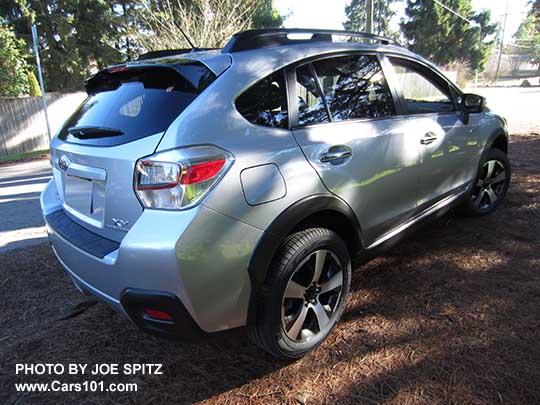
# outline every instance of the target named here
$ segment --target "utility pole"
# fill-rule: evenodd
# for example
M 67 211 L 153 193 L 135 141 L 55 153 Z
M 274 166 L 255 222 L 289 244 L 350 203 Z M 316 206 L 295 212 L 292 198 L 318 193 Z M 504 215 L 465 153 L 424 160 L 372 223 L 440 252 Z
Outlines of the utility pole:
M 366 31 L 371 34 L 373 33 L 373 0 L 366 0 Z
M 35 54 L 38 73 L 39 82 L 42 95 L 42 99 L 45 117 L 48 136 L 50 142 L 52 138 L 51 133 L 48 116 L 47 107 L 46 96 L 43 79 L 41 66 L 40 61 L 38 44 L 38 40 L 37 29 L 34 23 L 31 28 Z
M 506 9 L 504 17 L 503 27 L 502 34 L 500 41 L 500 47 L 498 60 L 495 78 L 495 84 L 497 84 L 499 76 L 502 57 L 503 52 L 504 40 L 505 35 L 508 12 L 510 0 L 507 0 Z

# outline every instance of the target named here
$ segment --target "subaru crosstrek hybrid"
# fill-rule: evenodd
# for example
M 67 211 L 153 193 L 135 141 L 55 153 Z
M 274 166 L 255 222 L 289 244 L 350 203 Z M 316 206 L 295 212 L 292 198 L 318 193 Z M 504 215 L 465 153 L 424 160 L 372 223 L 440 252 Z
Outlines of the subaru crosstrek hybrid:
M 237 33 L 223 49 L 160 51 L 143 54 L 138 60 L 102 70 L 84 82 L 88 96 L 50 143 L 54 176 L 40 198 L 53 251 L 76 287 L 113 306 L 142 329 L 161 336 L 196 339 L 245 326 L 254 342 L 277 357 L 297 358 L 316 348 L 332 331 L 344 309 L 351 283 L 351 257 L 367 257 L 388 247 L 419 223 L 455 207 L 470 217 L 491 213 L 501 203 L 510 182 L 507 123 L 485 107 L 483 97 L 464 93 L 428 61 L 381 37 L 345 31 L 266 29 Z

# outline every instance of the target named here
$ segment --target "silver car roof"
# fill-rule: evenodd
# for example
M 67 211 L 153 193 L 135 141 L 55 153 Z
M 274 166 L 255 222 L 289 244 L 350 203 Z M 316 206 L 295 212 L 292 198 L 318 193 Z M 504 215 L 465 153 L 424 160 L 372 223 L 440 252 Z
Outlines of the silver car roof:
M 234 70 L 238 70 L 251 77 L 263 77 L 279 69 L 304 59 L 331 54 L 354 51 L 365 52 L 390 53 L 412 58 L 422 62 L 440 73 L 439 68 L 426 59 L 401 46 L 390 44 L 355 42 L 310 41 L 248 50 L 228 53 L 221 49 L 193 51 L 180 54 L 146 59 L 139 61 L 128 62 L 127 65 L 153 64 L 158 65 L 175 65 L 195 61 L 202 63 L 218 76 L 232 66 Z

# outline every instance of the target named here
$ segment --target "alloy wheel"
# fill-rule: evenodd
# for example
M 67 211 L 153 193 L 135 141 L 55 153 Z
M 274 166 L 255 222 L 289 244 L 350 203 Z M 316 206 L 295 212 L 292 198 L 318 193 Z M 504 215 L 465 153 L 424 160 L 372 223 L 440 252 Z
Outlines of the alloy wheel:
M 500 197 L 504 189 L 506 177 L 506 171 L 503 163 L 498 160 L 488 160 L 483 165 L 481 174 L 475 186 L 472 196 L 472 201 L 474 206 L 480 209 L 488 209 L 496 203 Z
M 282 327 L 288 338 L 296 342 L 305 342 L 312 339 L 332 325 L 335 320 L 335 314 L 339 306 L 344 281 L 343 270 L 339 261 L 333 253 L 327 250 L 317 250 L 312 253 L 299 264 L 288 281 L 282 301 Z

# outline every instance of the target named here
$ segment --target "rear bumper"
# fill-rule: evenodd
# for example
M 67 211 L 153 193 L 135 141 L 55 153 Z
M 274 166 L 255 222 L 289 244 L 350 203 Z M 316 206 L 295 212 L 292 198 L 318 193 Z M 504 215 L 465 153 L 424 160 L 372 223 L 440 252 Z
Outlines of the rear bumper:
M 128 318 L 143 331 L 151 334 L 170 339 L 179 339 L 191 341 L 207 338 L 215 334 L 203 331 L 191 316 L 177 296 L 167 292 L 128 288 L 123 291 L 119 300 L 106 294 L 89 284 L 74 273 L 64 264 L 53 245 L 53 250 L 66 273 L 78 289 L 86 295 L 91 295 L 114 308 L 120 314 Z M 171 315 L 172 321 L 163 321 L 151 319 L 144 315 L 144 309 L 151 309 L 163 311 Z
M 127 289 L 122 293 L 121 300 L 121 305 L 133 322 L 142 330 L 151 334 L 166 338 L 173 339 L 179 338 L 183 340 L 194 341 L 212 336 L 205 332 L 200 328 L 187 311 L 177 296 L 170 293 L 155 291 L 136 289 Z M 170 315 L 171 320 L 163 320 L 153 319 L 147 316 L 144 311 L 149 308 L 160 311 Z
M 90 253 L 76 240 L 60 230 L 54 221 L 46 221 L 49 238 L 57 257 L 67 273 L 80 290 L 93 295 L 112 306 L 119 312 L 128 316 L 144 330 L 162 335 L 170 335 L 171 330 L 180 336 L 191 334 L 186 326 L 195 325 L 195 334 L 218 332 L 246 325 L 251 288 L 248 272 L 248 263 L 255 246 L 262 234 L 261 230 L 235 220 L 200 205 L 190 210 L 174 212 L 168 211 L 145 210 L 120 242 L 118 248 L 100 257 Z M 178 304 L 177 319 L 184 326 L 161 333 L 140 323 L 123 298 L 126 291 L 151 291 L 155 294 L 169 297 Z M 57 196 L 55 184 L 52 180 L 41 195 L 41 203 L 44 217 L 63 208 Z M 67 214 L 64 214 L 77 226 L 83 227 Z

